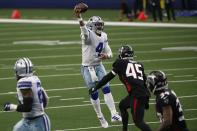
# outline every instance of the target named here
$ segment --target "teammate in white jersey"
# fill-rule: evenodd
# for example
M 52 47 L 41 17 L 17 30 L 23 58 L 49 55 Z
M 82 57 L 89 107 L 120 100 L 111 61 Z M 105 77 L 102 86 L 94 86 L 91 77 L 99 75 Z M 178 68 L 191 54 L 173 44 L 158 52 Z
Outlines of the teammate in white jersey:
M 50 131 L 50 121 L 47 115 L 45 114 L 44 109 L 47 105 L 48 101 L 48 97 L 44 89 L 41 85 L 41 82 L 37 76 L 33 75 L 33 65 L 29 58 L 22 58 L 18 60 L 17 60 L 15 64 L 14 69 L 16 74 L 17 84 L 17 96 L 19 103 L 18 105 L 7 103 L 4 106 L 4 111 L 14 111 L 21 112 L 23 117 L 14 127 L 13 131 Z
M 105 76 L 106 72 L 106 71 L 102 63 L 102 60 L 106 59 L 110 59 L 112 56 L 112 52 L 110 47 L 108 44 L 108 40 L 107 35 L 104 31 L 103 33 L 104 24 L 103 20 L 98 16 L 92 16 L 88 21 L 86 25 L 85 24 L 81 16 L 80 9 L 76 8 L 74 10 L 75 14 L 79 21 L 81 31 L 82 49 L 82 60 L 81 73 L 83 76 L 86 85 L 89 89 L 95 87 L 95 84 L 99 81 Z M 113 97 L 110 90 L 109 83 L 108 83 L 102 87 L 102 91 L 104 95 L 104 98 L 105 102 L 111 113 L 111 120 L 112 122 L 116 121 L 120 121 L 122 120 L 121 116 L 117 113 Z M 105 119 L 101 110 L 100 105 L 100 101 L 98 95 L 98 91 L 92 94 L 90 100 L 93 106 L 99 120 L 103 128 L 107 128 L 108 127 L 108 123 Z

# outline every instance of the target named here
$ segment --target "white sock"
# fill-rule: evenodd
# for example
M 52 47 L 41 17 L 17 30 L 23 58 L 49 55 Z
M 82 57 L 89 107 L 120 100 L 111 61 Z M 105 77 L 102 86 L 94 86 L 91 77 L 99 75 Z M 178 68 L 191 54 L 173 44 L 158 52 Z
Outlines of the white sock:
M 90 100 L 96 113 L 98 118 L 102 117 L 103 115 L 101 111 L 100 103 L 100 99 L 98 98 L 97 100 L 93 100 L 91 97 Z
M 111 93 L 106 93 L 108 94 L 104 94 L 104 98 L 105 102 L 108 107 L 110 111 L 112 116 L 117 113 L 114 101 L 113 97 Z

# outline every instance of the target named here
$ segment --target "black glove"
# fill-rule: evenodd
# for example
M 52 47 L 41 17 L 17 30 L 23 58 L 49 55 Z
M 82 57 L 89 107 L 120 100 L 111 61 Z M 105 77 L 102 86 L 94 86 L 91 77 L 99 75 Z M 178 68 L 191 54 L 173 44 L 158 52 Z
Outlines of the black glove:
M 94 87 L 89 89 L 89 94 L 92 94 L 98 90 Z

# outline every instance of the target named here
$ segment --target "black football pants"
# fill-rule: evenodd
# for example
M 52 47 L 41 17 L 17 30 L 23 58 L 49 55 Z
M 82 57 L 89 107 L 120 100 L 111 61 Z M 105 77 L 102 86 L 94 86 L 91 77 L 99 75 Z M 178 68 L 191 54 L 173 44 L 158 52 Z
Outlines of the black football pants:
M 168 21 L 172 20 L 171 19 L 171 15 L 173 19 L 174 20 L 176 20 L 175 15 L 174 8 L 172 4 L 173 3 L 168 3 L 170 4 L 165 4 L 165 7 L 167 15 Z M 170 13 L 171 11 L 171 14 Z
M 151 131 L 150 127 L 144 122 L 144 115 L 145 105 L 147 101 L 146 101 L 147 99 L 146 98 L 142 98 L 138 99 L 134 96 L 132 96 L 128 95 L 128 96 L 121 100 L 119 104 L 119 108 L 121 113 L 122 118 L 123 130 L 124 131 L 128 131 L 128 115 L 129 117 L 127 110 L 129 108 L 131 109 L 131 113 L 133 118 L 133 121 L 138 128 L 142 130 L 140 131 Z

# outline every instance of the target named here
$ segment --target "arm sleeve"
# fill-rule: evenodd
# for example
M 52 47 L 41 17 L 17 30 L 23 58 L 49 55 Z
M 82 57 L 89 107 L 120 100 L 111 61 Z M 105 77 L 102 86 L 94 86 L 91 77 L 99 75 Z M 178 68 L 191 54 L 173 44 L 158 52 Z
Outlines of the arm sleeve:
M 96 85 L 96 89 L 98 89 L 105 85 L 105 84 L 111 80 L 115 77 L 114 73 L 112 71 L 110 72 L 101 79 L 103 80 L 99 81 L 100 82 Z
M 43 100 L 43 104 L 44 108 L 46 108 L 49 102 L 49 98 L 45 90 L 44 89 L 43 87 L 42 89 Z
M 90 33 L 86 26 L 80 26 L 81 32 L 81 38 L 83 42 L 84 40 L 85 44 L 87 44 L 87 42 L 89 39 Z
M 24 97 L 23 100 L 23 104 L 19 104 L 17 107 L 16 111 L 21 112 L 30 112 L 32 110 L 33 98 L 31 97 Z

